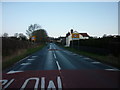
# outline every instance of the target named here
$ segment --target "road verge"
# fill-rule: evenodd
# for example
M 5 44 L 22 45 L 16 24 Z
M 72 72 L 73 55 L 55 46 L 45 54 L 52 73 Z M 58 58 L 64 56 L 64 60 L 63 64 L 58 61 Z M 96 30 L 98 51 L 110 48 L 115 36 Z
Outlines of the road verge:
M 69 47 L 65 47 L 60 45 L 60 46 L 69 51 L 76 53 L 80 55 L 83 55 L 98 61 L 104 63 L 104 64 L 108 64 L 109 65 L 120 69 L 120 55 L 117 57 L 114 56 L 110 54 L 111 55 L 101 55 L 93 53 L 82 51 Z
M 26 49 L 20 51 L 19 54 L 17 54 L 10 57 L 12 58 L 9 58 L 4 61 L 2 61 L 2 70 L 4 70 L 8 68 L 17 62 L 26 57 L 33 53 L 38 51 L 42 49 L 45 45 L 46 44 L 41 44 L 43 45 L 37 45 L 37 46 L 32 48 Z M 15 51 L 15 53 L 16 53 L 16 52 Z

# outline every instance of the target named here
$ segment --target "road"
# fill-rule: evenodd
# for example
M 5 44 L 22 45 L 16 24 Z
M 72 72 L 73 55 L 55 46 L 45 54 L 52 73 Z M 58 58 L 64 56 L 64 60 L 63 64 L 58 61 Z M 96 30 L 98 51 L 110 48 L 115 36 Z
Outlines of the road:
M 119 69 L 113 67 L 102 63 L 87 57 L 80 55 L 74 53 L 66 50 L 53 43 L 51 43 L 49 44 L 41 50 L 21 60 L 15 64 L 3 74 L 3 80 L 1 81 L 4 88 L 12 87 L 13 88 L 17 87 L 18 88 L 23 88 L 28 87 L 24 85 L 26 85 L 27 81 L 34 80 L 36 80 L 36 83 L 30 84 L 28 86 L 29 88 L 33 87 L 42 88 L 118 88 L 119 86 L 119 76 L 120 74 Z M 39 83 L 41 79 L 41 83 L 38 84 L 40 85 L 36 84 L 38 79 Z M 44 83 L 46 80 L 46 84 Z M 14 81 L 14 85 L 13 83 Z

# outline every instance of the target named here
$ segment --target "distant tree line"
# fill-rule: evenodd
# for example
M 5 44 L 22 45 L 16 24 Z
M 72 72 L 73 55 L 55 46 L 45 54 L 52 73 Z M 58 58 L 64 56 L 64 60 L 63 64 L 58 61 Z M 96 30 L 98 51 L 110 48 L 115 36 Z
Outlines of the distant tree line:
M 30 26 L 28 26 L 28 29 L 26 30 L 26 35 L 23 34 L 23 33 L 15 33 L 14 36 L 9 36 L 8 33 L 5 33 L 1 36 L 5 38 L 11 38 L 11 39 L 15 39 L 15 40 L 24 40 L 25 41 L 26 40 L 26 41 L 31 41 L 32 42 L 33 41 L 32 38 L 33 36 L 35 36 L 35 39 L 37 39 L 34 42 L 36 42 L 36 43 L 44 43 L 48 41 L 49 38 L 47 33 L 46 30 L 41 28 L 41 26 L 39 24 L 33 24 L 33 25 L 31 24 Z M 26 36 L 27 35 L 27 36 Z
M 1 36 L 4 38 L 9 38 L 17 40 L 27 40 L 27 37 L 22 33 L 15 33 L 14 36 L 9 36 L 9 34 L 7 33 L 5 33 Z

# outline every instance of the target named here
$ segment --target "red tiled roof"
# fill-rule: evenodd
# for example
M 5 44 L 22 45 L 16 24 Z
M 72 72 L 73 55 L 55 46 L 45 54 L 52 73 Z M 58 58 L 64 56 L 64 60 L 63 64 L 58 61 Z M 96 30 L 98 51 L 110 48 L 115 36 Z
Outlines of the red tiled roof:
M 80 34 L 84 37 L 88 37 L 90 36 L 86 33 L 78 33 Z

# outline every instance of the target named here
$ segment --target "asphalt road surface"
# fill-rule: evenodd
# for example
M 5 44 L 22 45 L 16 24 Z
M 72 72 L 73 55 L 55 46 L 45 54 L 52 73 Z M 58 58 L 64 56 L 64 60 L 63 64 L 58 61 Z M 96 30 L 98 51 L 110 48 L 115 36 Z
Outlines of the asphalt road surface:
M 19 88 L 23 89 L 28 88 L 40 88 L 44 89 L 44 88 L 48 89 L 52 88 L 56 89 L 57 88 L 63 90 L 61 89 L 70 88 L 119 88 L 119 83 L 120 78 L 119 77 L 120 73 L 119 69 L 113 67 L 102 63 L 87 57 L 80 55 L 74 53 L 69 51 L 65 50 L 62 48 L 53 43 L 51 43 L 49 44 L 41 50 L 21 60 L 15 64 L 3 74 L 3 79 L 1 80 L 0 81 L 2 84 L 3 88 Z

